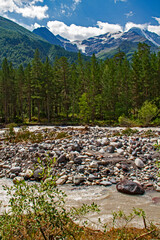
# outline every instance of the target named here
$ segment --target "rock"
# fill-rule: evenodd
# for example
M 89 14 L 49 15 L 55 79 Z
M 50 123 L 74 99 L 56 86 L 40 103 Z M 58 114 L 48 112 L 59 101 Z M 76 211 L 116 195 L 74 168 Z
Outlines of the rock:
M 108 145 L 109 143 L 109 142 L 108 138 L 102 138 L 101 141 L 101 145 L 104 146 Z
M 60 155 L 61 156 L 57 159 L 57 163 L 62 163 L 66 164 L 68 161 L 68 159 L 66 159 L 66 154 L 64 154 Z
M 23 181 L 25 179 L 22 177 L 15 177 L 13 180 L 14 185 L 15 184 Z
M 129 170 L 129 165 L 124 163 L 123 165 L 122 163 L 122 170 L 126 172 L 130 171 Z
M 100 182 L 100 185 L 107 186 L 111 186 L 113 184 L 109 181 L 103 180 L 104 181 Z
M 80 152 L 81 150 L 81 146 L 77 143 L 73 145 L 72 146 L 72 151 L 75 151 Z
M 117 191 L 119 191 L 119 192 L 128 194 L 133 195 L 141 195 L 145 193 L 145 191 L 141 185 L 135 182 L 127 180 L 126 178 L 125 180 L 123 180 L 116 185 Z
M 43 178 L 42 173 L 43 175 L 43 169 L 36 169 L 33 174 L 34 179 L 37 181 L 41 180 Z
M 25 180 L 26 180 L 30 179 L 33 175 L 33 171 L 31 169 L 27 169 L 25 173 L 24 172 L 24 176 Z
M 17 173 L 21 172 L 21 167 L 12 167 L 10 170 L 11 173 Z
M 91 182 L 97 179 L 98 177 L 92 174 L 90 174 L 88 178 L 88 181 L 92 181 Z
M 90 163 L 90 168 L 98 168 L 98 163 L 94 161 Z
M 124 153 L 124 150 L 120 148 L 118 150 L 117 148 L 117 153 L 121 155 L 125 154 Z
M 118 148 L 122 148 L 123 145 L 122 142 L 118 142 L 116 147 Z
M 156 189 L 154 189 L 158 192 L 160 192 L 160 186 L 156 186 Z
M 110 182 L 113 184 L 117 184 L 117 181 L 113 178 L 109 180 L 111 181 Z
M 143 162 L 140 158 L 136 158 L 135 161 L 135 165 L 139 168 L 143 168 L 144 167 L 144 163 Z
M 73 160 L 75 164 L 81 164 L 83 160 L 84 157 L 83 156 L 79 156 L 77 157 Z
M 114 153 L 115 149 L 115 147 L 111 145 L 107 147 L 107 152 L 110 153 Z
M 153 198 L 152 199 L 153 203 L 156 203 L 154 204 L 160 203 L 160 197 L 155 197 Z
M 85 169 L 85 165 L 79 165 L 77 168 L 78 172 L 80 173 L 84 173 Z
M 74 184 L 77 185 L 78 185 L 84 181 L 85 179 L 83 175 L 77 175 L 72 178 L 74 179 L 72 179 Z
M 56 182 L 57 185 L 62 185 L 67 181 L 68 177 L 67 175 L 64 175 L 60 177 Z

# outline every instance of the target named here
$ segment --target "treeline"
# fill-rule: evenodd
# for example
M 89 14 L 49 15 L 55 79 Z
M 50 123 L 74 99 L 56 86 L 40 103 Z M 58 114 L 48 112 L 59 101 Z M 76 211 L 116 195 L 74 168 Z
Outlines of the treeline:
M 155 103 L 159 109 L 160 99 L 160 51 L 157 55 L 150 52 L 150 47 L 144 43 L 140 43 L 137 50 L 134 54 L 131 62 L 128 61 L 124 53 L 120 52 L 112 58 L 101 62 L 93 55 L 89 62 L 84 62 L 80 53 L 78 55 L 78 62 L 70 64 L 66 57 L 57 58 L 52 66 L 47 57 L 45 62 L 41 61 L 38 50 L 35 51 L 34 60 L 24 68 L 21 64 L 17 70 L 13 68 L 12 63 L 9 63 L 6 58 L 3 61 L 0 72 L 0 121 L 5 123 L 12 122 L 23 122 L 37 120 L 38 122 L 45 121 L 52 123 L 56 121 L 66 120 L 66 123 L 70 121 L 85 122 L 90 122 L 103 121 L 108 122 L 117 121 L 118 118 L 123 115 L 127 117 L 135 117 L 146 100 Z

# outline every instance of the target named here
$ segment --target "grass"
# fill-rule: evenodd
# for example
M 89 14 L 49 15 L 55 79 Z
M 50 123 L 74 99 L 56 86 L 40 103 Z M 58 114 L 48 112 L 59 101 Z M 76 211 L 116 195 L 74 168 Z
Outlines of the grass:
M 60 131 L 62 132 L 57 132 L 52 130 L 46 129 L 43 131 L 39 131 L 33 132 L 29 131 L 27 127 L 23 127 L 17 132 L 15 132 L 14 127 L 13 125 L 10 125 L 8 130 L 5 133 L 5 139 L 10 142 L 16 143 L 20 142 L 24 142 L 39 143 L 44 141 L 47 140 L 61 139 L 71 137 L 66 133 L 68 132 Z

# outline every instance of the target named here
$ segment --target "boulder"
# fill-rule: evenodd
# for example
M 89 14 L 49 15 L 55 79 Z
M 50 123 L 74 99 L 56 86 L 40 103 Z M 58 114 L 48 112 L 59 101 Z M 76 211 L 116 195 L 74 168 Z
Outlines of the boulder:
M 127 180 L 128 179 L 125 179 L 121 181 L 116 185 L 117 191 L 118 191 L 122 193 L 124 193 L 132 195 L 141 195 L 145 193 L 145 191 L 141 185 L 135 182 Z

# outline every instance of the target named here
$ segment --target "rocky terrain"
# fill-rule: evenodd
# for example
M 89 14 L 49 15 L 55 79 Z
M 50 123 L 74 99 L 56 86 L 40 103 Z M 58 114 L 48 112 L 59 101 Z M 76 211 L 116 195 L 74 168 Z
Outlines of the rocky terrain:
M 40 180 L 42 171 L 41 167 L 35 167 L 39 158 L 45 163 L 47 157 L 57 159 L 52 165 L 51 173 L 57 177 L 56 183 L 60 185 L 64 184 L 83 185 L 97 185 L 110 186 L 119 182 L 120 180 L 127 179 L 136 183 L 140 183 L 144 189 L 155 189 L 156 191 L 160 191 L 160 177 L 158 177 L 158 170 L 157 163 L 160 162 L 160 153 L 155 146 L 160 144 L 160 128 L 151 130 L 145 129 L 126 129 L 112 128 L 90 127 L 67 127 L 63 128 L 59 127 L 38 127 L 32 130 L 36 134 L 42 134 L 44 137 L 42 142 L 27 142 L 23 141 L 19 142 L 11 142 L 6 139 L 4 131 L 1 131 L 0 144 L 0 178 L 5 177 L 13 179 L 14 181 L 23 179 L 28 180 Z M 57 134 L 63 138 L 56 139 Z

